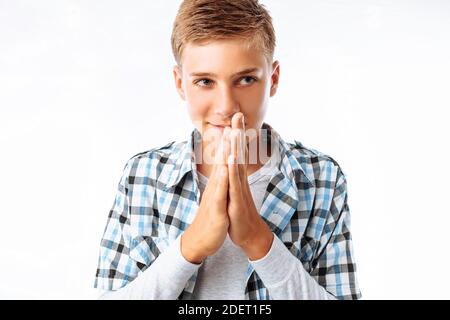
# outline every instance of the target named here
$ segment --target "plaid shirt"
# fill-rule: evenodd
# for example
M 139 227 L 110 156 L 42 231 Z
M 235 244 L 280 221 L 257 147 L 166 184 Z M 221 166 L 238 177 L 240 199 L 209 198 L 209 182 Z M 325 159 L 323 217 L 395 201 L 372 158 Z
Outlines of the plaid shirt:
M 300 142 L 286 143 L 270 125 L 264 122 L 262 126 L 279 148 L 280 159 L 268 185 L 260 212 L 262 218 L 313 278 L 330 293 L 340 299 L 356 299 L 361 297 L 356 277 L 356 266 L 353 258 L 349 208 L 347 202 L 346 178 L 338 164 L 330 157 L 316 150 L 304 147 Z M 100 253 L 94 286 L 106 290 L 116 290 L 126 285 L 152 264 L 159 255 L 192 223 L 199 205 L 200 194 L 195 162 L 194 144 L 202 139 L 198 130 L 194 128 L 188 141 L 176 142 L 135 155 L 126 163 L 112 209 L 110 210 L 100 247 Z M 257 274 L 249 263 L 247 271 L 246 299 L 271 300 L 270 294 Z M 189 280 L 178 299 L 191 299 L 197 276 L 196 272 Z

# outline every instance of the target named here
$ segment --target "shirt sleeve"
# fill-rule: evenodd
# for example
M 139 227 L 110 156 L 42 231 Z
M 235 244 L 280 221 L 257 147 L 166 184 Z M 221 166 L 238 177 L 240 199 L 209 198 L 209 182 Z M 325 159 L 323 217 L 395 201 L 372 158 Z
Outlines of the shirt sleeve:
M 182 256 L 180 246 L 181 236 L 179 236 L 149 267 L 132 282 L 116 291 L 107 291 L 102 293 L 99 299 L 115 300 L 120 299 L 150 299 L 154 300 L 167 299 L 176 299 L 182 291 L 190 277 L 194 274 L 202 264 L 194 264 L 188 261 Z
M 136 180 L 133 173 L 138 160 L 130 159 L 126 165 L 119 183 L 118 188 L 113 206 L 109 213 L 107 222 L 100 245 L 100 249 L 94 287 L 104 291 L 116 291 L 103 296 L 104 298 L 155 299 L 177 299 L 187 282 L 199 265 L 192 264 L 184 259 L 179 248 L 179 237 L 170 244 L 165 245 L 163 251 L 159 242 L 167 242 L 168 240 L 150 236 L 136 236 L 132 226 L 136 223 L 131 223 L 131 200 L 129 194 L 138 191 L 138 186 L 131 184 L 129 180 Z
M 289 251 L 281 240 L 274 234 L 274 239 L 271 247 L 268 253 L 262 258 L 258 260 L 248 260 L 252 265 L 268 290 L 272 298 L 278 300 L 335 300 L 336 298 L 328 292 L 321 286 L 317 282 L 304 268 L 301 262 Z
M 350 214 L 347 199 L 347 189 L 345 175 L 338 167 L 335 187 L 333 188 L 331 204 L 327 214 L 322 234 L 317 244 L 316 254 L 312 258 L 308 271 L 303 264 L 284 244 L 279 238 L 275 236 L 271 248 L 265 257 L 255 261 L 250 261 L 258 275 L 274 299 L 311 299 L 315 300 L 324 299 L 329 300 L 336 299 L 359 299 L 361 295 L 356 277 L 356 266 L 354 259 L 350 229 Z
M 327 212 L 327 216 L 316 254 L 311 263 L 310 275 L 322 286 L 329 292 L 339 299 L 343 300 L 360 299 L 361 295 L 356 275 L 356 266 L 353 249 L 351 232 L 350 231 L 350 213 L 348 204 L 347 185 L 345 176 L 339 166 L 338 168 L 336 182 L 329 211 Z
M 122 176 L 119 182 L 113 206 L 109 213 L 107 222 L 103 234 L 100 245 L 100 249 L 94 287 L 104 290 L 116 290 L 124 286 L 135 278 L 139 271 L 139 265 L 129 257 L 130 249 L 131 237 L 129 229 L 130 209 L 130 203 L 128 195 L 129 182 L 129 177 L 132 164 L 129 160 L 124 169 Z

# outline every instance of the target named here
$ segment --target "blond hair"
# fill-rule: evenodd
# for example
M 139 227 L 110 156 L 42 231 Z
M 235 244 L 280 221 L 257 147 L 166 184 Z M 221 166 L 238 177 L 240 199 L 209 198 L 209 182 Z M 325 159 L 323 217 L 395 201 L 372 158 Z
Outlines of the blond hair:
M 183 49 L 187 43 L 204 44 L 216 40 L 239 38 L 245 40 L 248 47 L 254 47 L 261 50 L 265 56 L 270 65 L 272 61 L 275 48 L 276 39 L 271 16 L 264 6 L 256 0 L 184 0 L 181 4 L 174 22 L 171 40 L 172 50 L 177 64 L 181 66 L 181 60 Z

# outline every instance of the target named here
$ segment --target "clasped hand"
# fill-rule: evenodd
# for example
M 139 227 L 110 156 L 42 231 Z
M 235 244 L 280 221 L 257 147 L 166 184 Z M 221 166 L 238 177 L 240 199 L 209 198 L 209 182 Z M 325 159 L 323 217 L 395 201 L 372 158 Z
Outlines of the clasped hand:
M 248 155 L 248 149 L 245 137 L 245 121 L 242 113 L 236 113 L 232 119 L 232 126 L 224 129 L 221 139 L 216 150 L 214 165 L 202 197 L 200 205 L 194 220 L 181 237 L 181 253 L 189 262 L 198 263 L 219 250 L 228 234 L 233 243 L 240 247 L 250 260 L 256 260 L 266 255 L 270 248 L 273 240 L 273 234 L 256 209 L 247 179 Z

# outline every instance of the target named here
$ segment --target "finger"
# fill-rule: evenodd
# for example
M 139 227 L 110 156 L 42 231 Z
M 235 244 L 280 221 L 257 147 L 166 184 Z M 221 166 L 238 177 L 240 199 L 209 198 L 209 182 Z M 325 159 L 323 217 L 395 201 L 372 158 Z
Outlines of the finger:
M 245 119 L 243 113 L 241 119 L 241 123 L 242 131 L 241 137 L 242 141 L 241 142 L 242 153 L 244 161 L 243 161 L 245 173 L 246 173 L 247 165 L 249 160 L 248 149 L 248 144 L 247 135 L 245 134 L 246 130 L 245 125 Z
M 236 154 L 237 150 L 237 142 L 239 135 L 239 131 L 233 131 L 230 136 L 231 148 L 233 150 L 230 155 L 228 164 L 229 184 L 230 198 L 233 199 L 239 200 L 241 195 L 241 184 L 240 180 L 239 173 L 237 158 Z
M 244 134 L 243 129 L 244 129 L 243 122 L 243 118 L 244 116 L 242 112 L 235 113 L 232 119 L 232 127 L 233 131 L 238 131 L 242 135 Z M 245 159 L 246 158 L 242 158 L 242 154 L 241 149 L 239 144 L 237 144 L 238 150 L 237 155 L 238 153 L 238 163 L 241 164 L 243 159 Z
M 246 160 L 245 141 L 245 137 L 242 130 L 238 128 L 238 133 L 236 139 L 237 160 L 238 164 L 237 169 L 238 171 L 238 175 L 242 185 L 246 180 L 247 179 L 246 170 Z
M 227 160 L 230 148 L 228 138 L 229 133 L 229 129 L 225 128 L 225 129 L 221 137 L 219 142 L 219 146 L 217 148 L 215 160 L 213 168 L 213 179 L 217 179 L 216 180 L 220 179 L 220 172 L 219 168 L 222 166 L 227 165 Z
M 222 160 L 224 165 L 227 165 L 228 161 L 228 158 L 231 152 L 230 137 L 231 132 L 231 128 L 229 127 L 225 127 L 223 134 L 223 155 Z
M 233 115 L 232 122 L 232 130 L 237 132 L 235 139 L 232 146 L 232 152 L 236 155 L 237 163 L 237 170 L 238 176 L 242 186 L 247 180 L 247 172 L 248 152 L 246 143 L 245 130 L 245 120 L 244 115 L 241 111 Z
M 213 165 L 214 169 L 220 161 L 219 160 L 221 156 L 222 152 L 221 153 L 222 144 L 222 140 L 220 137 L 220 140 L 219 138 L 215 147 L 215 151 Z
M 245 135 L 245 119 L 243 113 L 237 113 L 233 119 L 234 123 L 233 124 L 233 128 L 239 130 L 240 134 L 239 154 L 240 152 L 243 161 L 239 163 L 246 163 L 245 159 L 246 159 L 245 155 L 246 139 L 243 138 L 247 135 Z
M 244 156 L 243 156 L 245 160 L 243 163 L 243 167 L 245 175 L 247 173 L 247 169 L 249 161 L 249 147 L 248 137 L 243 136 L 243 152 Z
M 238 129 L 235 129 L 233 128 L 230 133 L 230 140 L 229 138 L 230 144 L 230 156 L 231 154 L 234 158 L 238 159 L 239 150 L 239 143 L 238 145 L 239 137 L 240 133 Z
M 239 113 L 234 114 L 232 120 L 232 128 L 235 129 L 244 129 L 243 123 L 242 120 L 244 116 L 242 112 L 237 112 Z
M 215 198 L 220 202 L 227 202 L 228 194 L 228 169 L 226 165 L 219 165 L 217 169 L 217 187 L 215 193 Z
M 238 129 L 233 129 L 232 135 L 232 139 L 230 139 L 232 142 L 232 147 L 231 147 L 233 154 L 236 159 L 237 166 L 236 170 L 237 170 L 238 177 L 241 181 L 242 183 L 242 179 L 244 176 L 244 172 L 245 172 L 243 167 L 245 163 L 243 147 L 242 146 L 242 130 Z

